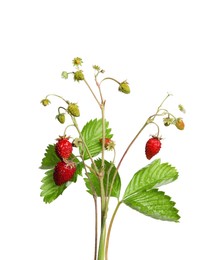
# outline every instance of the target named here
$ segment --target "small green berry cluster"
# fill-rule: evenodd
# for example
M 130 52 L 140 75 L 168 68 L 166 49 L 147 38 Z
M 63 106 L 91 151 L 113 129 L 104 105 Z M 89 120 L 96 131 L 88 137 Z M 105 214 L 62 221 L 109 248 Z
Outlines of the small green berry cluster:
M 41 102 L 43 106 L 47 106 L 51 103 L 49 99 L 47 98 L 50 96 L 56 96 L 62 99 L 66 102 L 67 106 L 66 108 L 60 106 L 58 109 L 58 113 L 55 118 L 62 124 L 66 123 L 65 122 L 67 112 L 71 116 L 78 117 L 80 116 L 80 112 L 79 107 L 77 104 L 78 103 L 73 103 L 68 101 L 57 95 L 51 94 L 49 95 L 47 95 Z M 61 110 L 65 111 L 65 113 L 62 113 Z
M 73 79 L 78 82 L 83 81 L 87 84 L 83 71 L 79 68 L 82 66 L 83 62 L 81 58 L 77 57 L 72 60 L 72 63 L 75 69 L 75 71 L 70 72 L 64 71 L 61 73 L 61 77 L 65 79 L 68 79 L 69 75 L 73 75 Z M 112 80 L 116 82 L 119 85 L 118 90 L 123 93 L 128 94 L 130 93 L 130 90 L 129 83 L 125 80 L 121 82 L 113 78 L 107 77 L 108 78 L 104 78 L 101 82 L 105 80 Z M 101 69 L 100 66 L 96 65 L 94 65 L 92 66 L 96 73 L 95 74 L 95 79 L 101 73 L 105 73 L 105 70 Z
M 66 107 L 68 108 L 60 107 L 58 109 L 58 113 L 55 118 L 62 124 L 64 124 L 66 120 L 66 114 L 68 114 L 75 117 L 79 117 L 80 116 L 80 112 L 79 107 L 77 103 L 73 103 L 66 100 L 62 97 L 58 95 L 53 94 L 49 94 L 45 98 L 41 100 L 42 105 L 44 106 L 48 106 L 51 102 L 48 97 L 51 96 L 55 96 L 60 98 L 64 100 L 68 106 Z M 90 90 L 99 105 L 101 106 L 101 104 L 94 92 L 89 85 L 86 80 L 83 71 L 79 68 L 82 66 L 83 62 L 81 58 L 77 57 L 72 60 L 72 63 L 75 69 L 76 70 L 71 72 L 63 71 L 60 76 L 64 79 L 68 79 L 69 75 L 73 75 L 73 79 L 77 82 L 84 81 Z M 101 92 L 100 87 L 103 81 L 107 80 L 111 80 L 117 83 L 118 85 L 118 90 L 123 93 L 125 94 L 129 94 L 130 90 L 129 83 L 125 80 L 121 82 L 115 79 L 110 77 L 106 77 L 102 79 L 100 83 L 98 82 L 97 78 L 99 74 L 102 74 L 106 72 L 97 65 L 93 65 L 95 80 L 98 87 L 99 85 L 100 96 Z
M 182 118 L 180 117 L 176 117 L 171 114 L 167 112 L 167 116 L 163 118 L 163 122 L 165 126 L 175 125 L 177 129 L 182 130 L 184 130 L 185 126 L 185 124 Z M 178 105 L 179 110 L 184 113 L 186 112 L 183 106 L 181 105 L 182 104 Z

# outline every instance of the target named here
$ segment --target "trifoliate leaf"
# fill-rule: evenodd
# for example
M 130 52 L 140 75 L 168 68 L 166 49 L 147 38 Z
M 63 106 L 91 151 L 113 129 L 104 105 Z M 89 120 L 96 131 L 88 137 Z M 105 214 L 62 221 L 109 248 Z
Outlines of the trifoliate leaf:
M 109 193 L 110 188 L 113 177 L 116 171 L 116 167 L 111 163 L 107 161 L 105 161 L 104 170 L 105 171 L 103 180 L 105 192 Z M 92 183 L 97 195 L 97 196 L 101 196 L 100 182 L 99 181 L 98 177 L 93 173 L 89 173 L 89 176 L 90 180 L 87 178 L 84 179 L 85 181 L 86 186 L 88 190 L 87 191 L 91 194 L 93 194 L 93 191 L 91 185 Z M 114 182 L 111 194 L 112 198 L 113 197 L 119 198 L 121 187 L 121 180 L 119 174 L 117 174 Z M 101 167 L 102 161 L 103 160 L 99 159 L 95 161 L 97 168 L 100 169 Z
M 178 210 L 174 207 L 175 203 L 176 202 L 173 202 L 169 196 L 165 195 L 165 193 L 156 189 L 150 189 L 152 190 L 145 191 L 141 191 L 135 194 L 127 199 L 123 200 L 123 203 L 141 213 L 150 217 L 161 220 L 178 222 L 178 221 L 180 217 L 178 214 Z
M 102 152 L 102 147 L 100 141 L 100 140 L 102 137 L 102 119 L 95 119 L 90 121 L 83 127 L 83 128 L 81 132 L 83 138 L 89 150 L 92 157 L 96 156 L 97 155 Z M 112 129 L 108 128 L 109 124 L 106 120 L 105 125 L 106 130 L 105 132 L 105 136 L 106 138 L 110 138 L 114 135 L 111 134 L 111 130 Z M 86 160 L 90 158 L 84 147 L 80 148 L 80 152 L 83 152 L 84 154 L 84 159 Z
M 56 155 L 55 150 L 55 145 L 50 144 L 50 145 L 47 146 L 44 158 L 42 160 L 41 164 L 40 169 L 50 169 L 54 168 L 56 164 L 60 161 L 59 157 Z
M 147 190 L 161 186 L 171 182 L 177 179 L 178 177 L 178 173 L 176 169 L 167 163 L 161 163 L 160 159 L 156 159 L 152 163 L 138 171 L 133 177 L 127 187 L 125 193 L 123 197 L 123 199 L 125 199 L 133 195 L 138 192 L 142 191 Z

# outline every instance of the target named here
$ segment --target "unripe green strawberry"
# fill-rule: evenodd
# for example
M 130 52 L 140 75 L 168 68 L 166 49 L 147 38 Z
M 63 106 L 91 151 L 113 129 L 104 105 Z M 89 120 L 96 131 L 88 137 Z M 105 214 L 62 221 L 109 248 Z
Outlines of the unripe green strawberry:
M 80 70 L 79 70 L 75 72 L 74 75 L 74 80 L 80 82 L 78 81 L 84 80 L 84 75 L 82 71 Z
M 119 90 L 121 92 L 126 93 L 124 94 L 129 94 L 130 92 L 130 88 L 127 81 L 122 81 L 124 82 L 120 83 L 118 91 Z
M 149 160 L 154 156 L 160 151 L 161 145 L 160 138 L 154 136 L 148 140 L 145 147 L 145 153 L 148 160 L 149 158 Z
M 74 163 L 68 163 L 61 161 L 57 163 L 54 170 L 53 177 L 55 184 L 59 186 L 71 180 L 73 176 L 76 171 L 76 167 Z
M 175 127 L 176 125 L 177 129 L 182 130 L 184 130 L 185 126 L 184 121 L 183 122 L 182 118 L 177 118 L 175 123 Z
M 72 116 L 79 117 L 80 115 L 80 113 L 78 105 L 75 103 L 69 103 L 67 110 L 69 114 L 74 115 Z
M 72 143 L 68 140 L 69 138 L 64 136 L 59 138 L 58 137 L 57 142 L 55 146 L 55 151 L 58 157 L 62 159 L 67 159 L 71 156 L 73 147 L 72 148 Z
M 49 99 L 45 98 L 46 99 L 41 100 L 42 105 L 45 106 L 49 105 L 51 103 Z
M 65 122 L 65 115 L 63 112 L 62 114 L 58 114 L 56 117 L 61 124 L 64 124 Z

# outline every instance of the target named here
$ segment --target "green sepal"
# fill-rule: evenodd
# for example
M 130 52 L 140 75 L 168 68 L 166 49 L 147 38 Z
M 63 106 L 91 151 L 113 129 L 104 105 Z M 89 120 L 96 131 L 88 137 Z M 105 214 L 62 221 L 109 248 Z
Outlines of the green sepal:
M 102 152 L 102 147 L 100 141 L 100 140 L 102 137 L 102 119 L 93 119 L 95 120 L 90 120 L 90 121 L 86 123 L 81 132 L 82 137 L 88 148 L 92 157 L 94 157 L 98 155 L 98 154 Z M 111 129 L 109 128 L 109 124 L 106 120 L 105 125 L 105 137 L 108 138 L 112 138 Z M 83 153 L 84 159 L 85 160 L 89 159 L 90 158 L 86 150 L 83 146 L 80 146 L 80 154 Z
M 135 210 L 147 216 L 149 216 L 153 218 L 161 220 L 178 222 L 180 218 L 178 214 L 178 210 L 174 207 L 175 203 L 175 202 L 172 201 L 170 196 L 166 195 L 163 191 L 158 191 L 158 189 L 150 189 L 152 190 L 145 191 L 141 191 L 124 200 L 123 199 L 123 203 Z
M 107 190 L 109 194 L 109 192 L 110 188 L 113 177 L 116 171 L 116 169 L 115 165 L 105 160 L 104 165 L 104 178 L 103 180 L 105 193 Z M 100 182 L 97 176 L 93 173 L 89 173 L 88 175 L 90 179 L 90 181 L 88 178 L 84 178 L 86 186 L 88 190 L 87 190 L 92 196 L 93 192 L 93 191 L 91 187 L 91 183 L 92 183 L 97 195 L 97 196 L 101 196 Z M 112 193 L 111 191 L 111 196 L 114 197 L 119 198 L 121 189 L 121 180 L 119 174 L 120 173 L 117 173 L 113 186 Z M 100 159 L 94 161 L 98 169 L 100 169 L 102 164 L 102 160 Z M 107 185 L 108 183 L 108 187 L 107 189 Z

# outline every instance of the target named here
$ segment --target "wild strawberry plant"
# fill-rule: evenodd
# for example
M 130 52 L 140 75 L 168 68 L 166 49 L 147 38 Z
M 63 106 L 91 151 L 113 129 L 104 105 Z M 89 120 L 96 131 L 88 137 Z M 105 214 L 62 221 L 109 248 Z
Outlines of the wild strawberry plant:
M 184 130 L 184 122 L 182 118 L 174 116 L 164 105 L 166 100 L 171 95 L 167 94 L 154 113 L 146 118 L 144 123 L 135 136 L 129 143 L 120 160 L 116 163 L 116 152 L 113 134 L 105 115 L 105 111 L 106 101 L 103 96 L 102 86 L 106 81 L 110 80 L 117 84 L 119 92 L 126 94 L 130 94 L 130 88 L 127 81 L 119 81 L 110 77 L 102 77 L 105 71 L 96 65 L 93 66 L 95 83 L 93 87 L 88 83 L 81 68 L 83 61 L 78 57 L 73 59 L 74 71 L 70 72 L 63 71 L 61 75 L 65 79 L 72 77 L 75 82 L 85 84 L 101 112 L 101 118 L 94 118 L 81 127 L 77 122 L 80 115 L 80 110 L 75 100 L 70 101 L 63 97 L 55 94 L 47 95 L 41 102 L 43 106 L 48 106 L 51 102 L 51 97 L 55 97 L 61 99 L 61 106 L 58 107 L 58 113 L 56 117 L 59 123 L 65 124 L 68 116 L 72 123 L 64 127 L 64 132 L 55 138 L 56 142 L 47 146 L 46 151 L 41 163 L 41 169 L 45 170 L 45 175 L 42 180 L 41 195 L 45 203 L 50 203 L 56 200 L 69 187 L 76 185 L 79 177 L 84 177 L 87 192 L 92 196 L 95 206 L 95 229 L 94 252 L 94 260 L 107 260 L 110 235 L 114 219 L 120 206 L 124 204 L 144 215 L 160 220 L 178 222 L 180 217 L 173 201 L 170 196 L 159 190 L 159 187 L 174 181 L 178 178 L 178 173 L 175 167 L 159 159 L 155 159 L 134 174 L 121 198 L 121 176 L 120 167 L 126 155 L 140 134 L 147 126 L 152 124 L 156 126 L 156 133 L 151 133 L 144 142 L 144 151 L 137 151 L 142 155 L 149 160 L 153 159 L 159 152 L 162 146 L 160 132 L 161 127 L 173 126 L 180 130 Z M 112 213 L 109 210 L 109 205 L 111 197 L 116 198 L 116 206 Z M 69 127 L 74 127 L 73 136 L 67 136 L 66 132 Z M 106 152 L 113 153 L 113 160 L 106 160 Z M 179 110 L 185 114 L 183 106 L 179 105 Z M 107 224 L 107 216 L 111 213 L 111 220 Z M 97 202 L 99 197 L 101 202 L 99 207 Z M 157 119 L 162 118 L 162 124 Z M 101 216 L 100 220 L 98 217 L 99 213 Z

